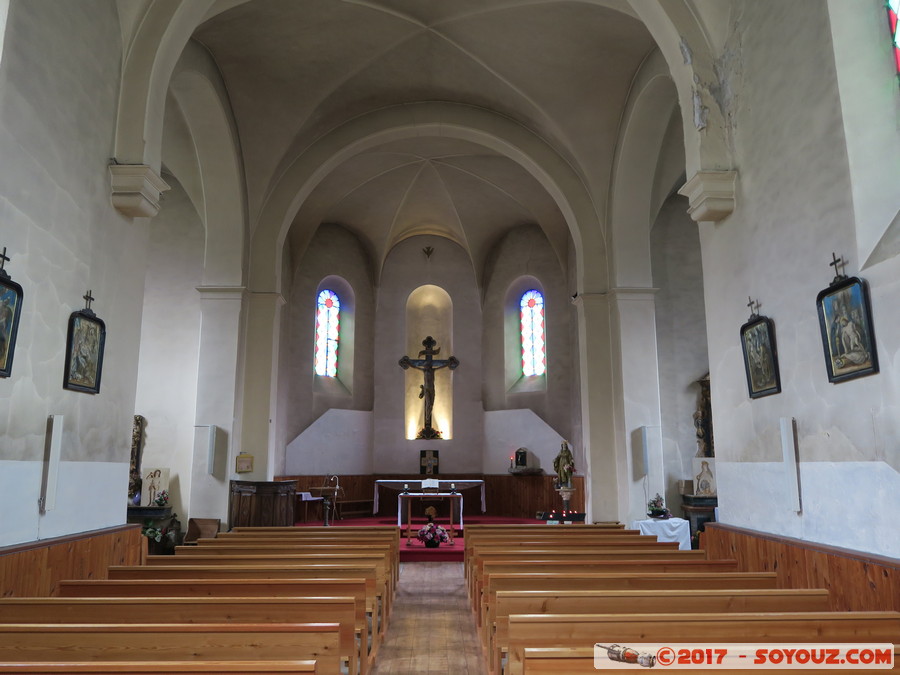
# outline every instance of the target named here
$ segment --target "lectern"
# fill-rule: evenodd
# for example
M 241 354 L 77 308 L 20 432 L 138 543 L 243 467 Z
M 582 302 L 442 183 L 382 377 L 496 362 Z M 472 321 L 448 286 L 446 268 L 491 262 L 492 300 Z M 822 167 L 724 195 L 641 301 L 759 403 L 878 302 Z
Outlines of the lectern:
M 230 485 L 229 528 L 255 526 L 293 526 L 295 522 L 294 510 L 296 485 L 296 481 L 243 481 L 231 480 Z

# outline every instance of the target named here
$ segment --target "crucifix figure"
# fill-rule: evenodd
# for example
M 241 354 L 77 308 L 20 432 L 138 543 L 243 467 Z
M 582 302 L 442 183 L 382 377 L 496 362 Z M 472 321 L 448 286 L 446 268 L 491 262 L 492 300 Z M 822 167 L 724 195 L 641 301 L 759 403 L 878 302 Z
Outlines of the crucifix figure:
M 420 386 L 419 398 L 424 400 L 424 428 L 418 433 L 417 438 L 424 439 L 433 439 L 440 438 L 441 432 L 432 427 L 432 414 L 435 396 L 435 388 L 434 371 L 446 367 L 452 370 L 459 366 L 459 361 L 453 356 L 445 360 L 437 360 L 433 358 L 440 353 L 440 348 L 435 348 L 436 342 L 431 335 L 421 342 L 426 349 L 419 351 L 419 357 L 425 358 L 411 359 L 407 356 L 403 356 L 398 363 L 405 370 L 411 367 L 422 371 L 424 376 L 424 384 Z

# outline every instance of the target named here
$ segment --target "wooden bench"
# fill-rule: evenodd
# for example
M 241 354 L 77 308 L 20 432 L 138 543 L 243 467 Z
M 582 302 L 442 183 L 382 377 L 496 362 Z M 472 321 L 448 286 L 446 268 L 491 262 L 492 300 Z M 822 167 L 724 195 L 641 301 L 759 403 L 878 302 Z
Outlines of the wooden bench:
M 369 628 L 375 624 L 369 620 L 374 616 L 376 599 L 374 578 L 367 579 L 361 578 L 334 579 L 330 578 L 312 578 L 308 579 L 184 579 L 156 580 L 152 582 L 129 580 L 66 580 L 59 583 L 59 596 L 63 598 L 96 597 L 106 598 L 127 597 L 306 597 L 318 596 L 339 597 L 351 597 L 355 600 L 357 618 L 362 611 L 362 620 L 357 629 L 364 637 L 365 653 L 371 661 L 379 645 L 377 633 Z
M 601 640 L 606 644 L 621 644 L 649 642 L 696 643 L 786 643 L 857 642 L 894 643 L 900 633 L 900 612 L 801 612 L 797 613 L 690 613 L 664 614 L 572 614 L 510 615 L 507 675 L 522 675 L 525 647 L 588 647 Z
M 670 557 L 661 559 L 654 559 L 646 553 L 644 558 L 634 556 L 624 559 L 606 559 L 599 557 L 592 560 L 534 559 L 525 558 L 516 560 L 484 561 L 474 575 L 472 599 L 473 609 L 477 612 L 480 604 L 486 577 L 492 573 L 531 572 L 540 572 L 548 575 L 569 572 L 704 572 L 708 573 L 737 571 L 737 562 L 733 560 L 705 560 L 684 558 L 678 559 Z
M 108 578 L 112 579 L 153 581 L 160 580 L 187 579 L 304 579 L 331 578 L 370 579 L 375 587 L 375 600 L 372 609 L 373 631 L 382 636 L 386 624 L 385 613 L 386 601 L 384 597 L 385 580 L 378 578 L 376 567 L 369 565 L 346 565 L 325 563 L 301 565 L 228 565 L 223 563 L 214 565 L 197 565 L 111 566 L 108 570 Z
M 169 623 L 165 624 L 16 624 L 0 625 L 0 663 L 86 661 L 174 661 L 285 660 L 290 659 L 315 660 L 322 675 L 340 675 L 339 632 L 337 624 L 320 623 L 310 624 L 193 624 Z
M 353 597 L 181 597 L 121 597 L 117 598 L 10 598 L 0 599 L 0 624 L 21 623 L 146 623 L 166 623 L 176 618 L 179 623 L 211 623 L 228 622 L 249 624 L 270 623 L 336 623 L 339 627 L 341 658 L 347 661 L 350 675 L 367 673 L 367 655 L 361 651 L 365 644 L 365 636 L 361 633 L 357 642 L 357 629 L 365 623 L 365 607 L 358 605 Z
M 538 590 L 549 592 L 555 591 L 636 590 L 718 589 L 777 589 L 777 574 L 773 572 L 720 572 L 715 574 L 697 573 L 658 573 L 654 572 L 638 574 L 624 573 L 569 572 L 550 575 L 530 572 L 489 575 L 483 594 L 481 611 L 482 625 L 491 625 L 497 592 Z
M 319 673 L 314 660 L 270 661 L 153 661 L 68 662 L 64 663 L 43 662 L 31 663 L 0 664 L 0 673 L 28 673 L 84 675 L 107 675 L 111 673 L 142 673 L 149 674 L 164 673 L 168 675 L 193 675 L 197 673 L 240 673 L 246 675 L 274 675 L 288 673 L 301 673 L 314 674 Z
M 524 675 L 559 675 L 563 672 L 567 675 L 595 675 L 599 672 L 608 673 L 632 673 L 636 672 L 633 666 L 626 666 L 621 669 L 606 669 L 599 671 L 594 668 L 594 648 L 535 648 L 525 647 L 524 652 Z M 786 669 L 767 667 L 764 672 L 773 675 L 795 675 L 799 672 L 797 668 Z M 747 675 L 749 671 L 745 669 L 717 669 L 713 671 L 704 670 L 699 672 L 713 672 L 724 675 Z M 894 645 L 894 671 L 900 670 L 900 645 Z
M 624 591 L 619 590 L 589 591 L 501 591 L 497 593 L 491 619 L 482 629 L 483 643 L 488 653 L 491 673 L 499 673 L 502 655 L 507 649 L 510 614 L 632 614 L 718 612 L 784 612 L 827 611 L 829 607 L 829 595 L 826 589 L 747 589 L 712 590 L 696 589 Z

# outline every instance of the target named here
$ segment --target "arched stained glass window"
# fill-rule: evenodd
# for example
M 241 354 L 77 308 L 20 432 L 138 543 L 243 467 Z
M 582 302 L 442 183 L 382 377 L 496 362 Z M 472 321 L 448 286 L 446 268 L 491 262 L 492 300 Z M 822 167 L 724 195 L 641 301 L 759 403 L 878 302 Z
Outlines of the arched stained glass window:
M 520 327 L 522 351 L 522 367 L 524 376 L 544 375 L 546 368 L 546 357 L 544 323 L 544 300 L 540 291 L 532 289 L 525 292 L 522 296 L 520 302 Z
M 319 293 L 317 299 L 315 353 L 315 373 L 320 376 L 337 377 L 337 358 L 339 339 L 340 299 L 335 292 L 326 289 Z
M 892 50 L 895 68 L 899 79 L 900 77 L 900 36 L 898 36 L 898 14 L 900 14 L 900 0 L 887 0 L 886 6 L 892 42 Z

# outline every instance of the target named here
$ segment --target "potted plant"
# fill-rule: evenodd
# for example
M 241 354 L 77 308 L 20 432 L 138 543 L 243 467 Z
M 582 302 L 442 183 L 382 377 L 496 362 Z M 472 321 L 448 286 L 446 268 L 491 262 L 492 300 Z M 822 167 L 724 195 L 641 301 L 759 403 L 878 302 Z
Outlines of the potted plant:
M 431 548 L 438 547 L 442 542 L 445 543 L 449 542 L 449 535 L 445 529 L 435 523 L 429 518 L 429 522 L 417 532 L 417 539 L 423 542 L 426 547 Z
M 653 518 L 667 518 L 671 517 L 671 514 L 665 506 L 663 497 L 658 492 L 653 499 L 649 500 L 648 505 L 648 511 L 647 515 Z

